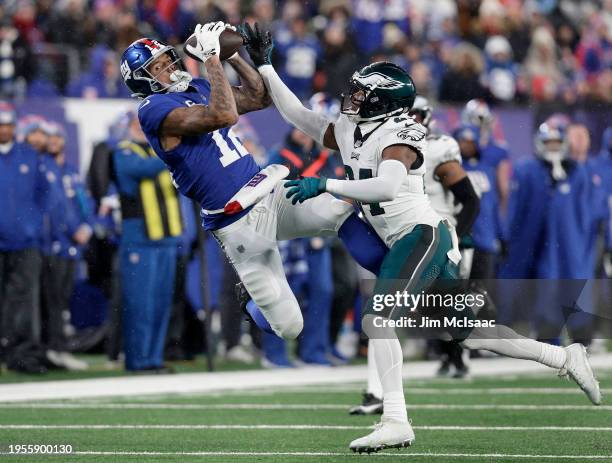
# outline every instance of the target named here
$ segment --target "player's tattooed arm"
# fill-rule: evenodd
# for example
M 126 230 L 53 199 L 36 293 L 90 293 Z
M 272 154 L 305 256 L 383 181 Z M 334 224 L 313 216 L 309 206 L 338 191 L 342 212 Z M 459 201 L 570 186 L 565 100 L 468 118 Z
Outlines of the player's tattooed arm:
M 160 128 L 160 136 L 165 137 L 194 136 L 234 125 L 238 120 L 238 113 L 233 93 L 218 57 L 214 56 L 207 60 L 205 64 L 211 88 L 208 106 L 204 105 L 194 105 L 190 107 L 173 109 L 164 120 Z
M 242 114 L 262 109 L 269 106 L 272 102 L 261 76 L 256 70 L 237 54 L 226 60 L 232 66 L 239 76 L 241 80 L 241 86 L 232 88 L 237 108 L 239 114 Z

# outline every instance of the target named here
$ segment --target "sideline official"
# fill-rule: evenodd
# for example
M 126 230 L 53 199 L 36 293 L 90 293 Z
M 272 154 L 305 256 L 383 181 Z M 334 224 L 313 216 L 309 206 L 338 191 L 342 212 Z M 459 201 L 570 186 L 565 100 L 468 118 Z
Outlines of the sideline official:
M 183 231 L 177 192 L 173 186 L 171 177 L 164 164 L 154 153 L 148 144 L 135 114 L 131 114 L 128 137 L 119 144 L 112 157 L 120 196 L 122 218 L 122 234 L 119 247 L 120 261 L 120 277 L 122 293 L 124 345 L 127 370 L 164 370 L 163 359 L 165 338 L 171 311 L 179 237 Z

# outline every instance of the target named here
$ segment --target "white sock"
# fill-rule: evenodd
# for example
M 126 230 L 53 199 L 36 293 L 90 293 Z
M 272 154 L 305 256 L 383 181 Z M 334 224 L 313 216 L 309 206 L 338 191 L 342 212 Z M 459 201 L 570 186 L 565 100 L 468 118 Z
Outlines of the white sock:
M 371 394 L 380 399 L 384 398 L 383 397 L 383 391 L 381 383 L 379 377 L 376 365 L 376 361 L 374 351 L 375 347 L 371 340 L 368 341 L 367 366 L 367 392 Z
M 398 338 L 392 339 L 370 339 L 370 346 L 374 346 L 374 353 L 376 365 L 383 392 L 383 415 L 387 418 L 400 422 L 407 423 L 408 421 L 402 381 L 402 368 L 403 358 L 400 344 Z
M 483 328 L 474 330 L 462 345 L 470 349 L 485 349 L 506 356 L 514 358 L 536 361 L 550 367 L 558 369 L 563 367 L 566 361 L 566 352 L 564 348 L 540 342 L 529 338 L 523 337 L 510 328 L 502 325 L 492 328 Z

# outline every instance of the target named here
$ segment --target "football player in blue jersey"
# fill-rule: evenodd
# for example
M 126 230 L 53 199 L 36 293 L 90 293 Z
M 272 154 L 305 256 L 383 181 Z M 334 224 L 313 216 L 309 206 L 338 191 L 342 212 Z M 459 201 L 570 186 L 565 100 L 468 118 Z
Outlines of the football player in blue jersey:
M 473 125 L 479 128 L 480 132 L 481 162 L 485 165 L 492 167 L 496 172 L 497 188 L 499 192 L 501 214 L 505 215 L 507 207 L 507 203 L 510 192 L 511 165 L 510 165 L 508 148 L 506 143 L 495 139 L 493 132 L 495 121 L 495 117 L 487 103 L 484 100 L 474 99 L 468 102 L 461 113 L 461 121 L 462 125 Z
M 204 63 L 209 80 L 195 79 L 186 72 L 175 48 L 153 39 L 143 38 L 132 43 L 123 53 L 120 66 L 123 78 L 135 97 L 143 98 L 138 110 L 139 120 L 150 144 L 171 172 L 175 185 L 182 194 L 199 202 L 202 208 L 203 227 L 213 233 L 236 270 L 246 289 L 277 335 L 286 338 L 296 338 L 303 328 L 303 322 L 298 303 L 287 282 L 276 241 L 319 235 L 338 234 L 362 266 L 377 271 L 387 250 L 386 246 L 366 224 L 358 219 L 349 203 L 336 199 L 330 194 L 321 195 L 317 199 L 293 206 L 281 187 L 273 189 L 278 170 L 261 172 L 250 153 L 246 150 L 231 128 L 237 122 L 239 115 L 264 108 L 271 102 L 259 73 L 236 53 L 227 60 L 239 75 L 242 86 L 231 87 L 221 65 L 219 35 L 230 26 L 220 21 L 197 26 L 195 30 L 196 46 L 187 45 L 189 52 Z M 249 204 L 228 210 L 234 195 L 267 183 L 267 191 Z M 270 57 L 254 51 L 250 56 L 258 66 Z M 244 26 L 243 34 L 253 33 L 249 26 Z

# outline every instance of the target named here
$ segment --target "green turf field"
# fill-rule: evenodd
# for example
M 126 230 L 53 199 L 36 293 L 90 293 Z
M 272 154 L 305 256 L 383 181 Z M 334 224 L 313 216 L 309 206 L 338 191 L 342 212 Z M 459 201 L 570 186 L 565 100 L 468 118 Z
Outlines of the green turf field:
M 75 454 L 59 456 L 0 456 L 1 461 L 36 462 L 207 462 L 214 463 L 243 462 L 339 462 L 360 460 L 426 462 L 584 462 L 599 461 L 612 462 L 612 405 L 593 407 L 573 383 L 547 376 L 518 376 L 466 381 L 428 380 L 406 382 L 406 398 L 416 434 L 416 441 L 412 448 L 369 455 L 355 455 L 347 450 L 350 440 L 365 434 L 377 418 L 348 416 L 346 409 L 360 399 L 360 384 L 274 389 L 201 395 L 123 397 L 115 399 L 40 402 L 23 404 L 0 404 L 0 444 L 4 453 L 8 451 L 7 444 L 72 444 Z M 612 371 L 599 372 L 601 384 L 607 397 L 612 393 Z

